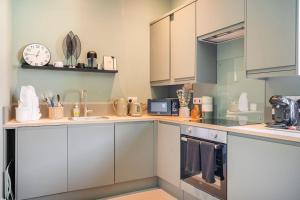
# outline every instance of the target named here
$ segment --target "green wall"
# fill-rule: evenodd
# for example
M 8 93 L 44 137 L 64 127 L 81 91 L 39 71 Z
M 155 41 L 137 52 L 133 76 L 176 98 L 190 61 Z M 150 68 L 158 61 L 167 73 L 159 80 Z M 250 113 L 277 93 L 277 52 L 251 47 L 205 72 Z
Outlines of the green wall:
M 137 96 L 143 101 L 151 96 L 151 90 L 149 82 L 149 25 L 150 21 L 162 15 L 170 10 L 170 0 L 164 0 L 62 0 L 45 0 L 41 1 L 31 0 L 12 0 L 13 21 L 12 56 L 13 66 L 12 70 L 13 82 L 12 89 L 14 96 L 18 98 L 20 86 L 30 84 L 34 86 L 39 94 L 46 91 L 64 94 L 66 101 L 79 101 L 79 91 L 82 89 L 88 89 L 88 101 L 106 101 L 123 96 Z M 28 70 L 20 69 L 20 59 L 23 47 L 27 44 L 35 42 L 41 43 L 50 48 L 52 55 L 52 62 L 59 61 L 64 61 L 64 58 L 61 46 L 64 37 L 70 30 L 79 35 L 82 43 L 82 54 L 80 58 L 80 62 L 85 62 L 86 54 L 89 50 L 95 50 L 98 54 L 98 61 L 102 62 L 102 55 L 111 55 L 116 56 L 118 63 L 119 74 L 115 75 L 69 72 L 61 72 Z

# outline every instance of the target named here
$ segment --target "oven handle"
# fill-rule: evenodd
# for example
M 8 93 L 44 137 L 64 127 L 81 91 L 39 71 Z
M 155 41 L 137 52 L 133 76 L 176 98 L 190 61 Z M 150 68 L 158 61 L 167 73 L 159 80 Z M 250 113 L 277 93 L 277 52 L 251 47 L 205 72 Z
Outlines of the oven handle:
M 219 149 L 223 148 L 223 145 L 221 144 L 215 144 L 215 149 Z M 183 141 L 187 142 L 187 139 L 189 139 L 185 137 L 181 137 L 181 141 Z M 199 140 L 188 138 L 195 141 L 201 142 L 201 140 Z

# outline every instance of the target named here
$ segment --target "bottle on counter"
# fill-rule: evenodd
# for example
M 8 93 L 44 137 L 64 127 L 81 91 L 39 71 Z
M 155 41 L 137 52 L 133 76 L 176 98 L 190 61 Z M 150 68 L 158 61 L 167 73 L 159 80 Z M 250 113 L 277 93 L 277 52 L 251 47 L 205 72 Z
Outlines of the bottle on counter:
M 200 105 L 196 104 L 195 104 L 191 112 L 191 116 L 192 120 L 199 120 L 201 116 L 200 117 L 201 114 L 200 109 Z
M 80 117 L 80 109 L 78 103 L 76 103 L 73 109 L 73 117 Z

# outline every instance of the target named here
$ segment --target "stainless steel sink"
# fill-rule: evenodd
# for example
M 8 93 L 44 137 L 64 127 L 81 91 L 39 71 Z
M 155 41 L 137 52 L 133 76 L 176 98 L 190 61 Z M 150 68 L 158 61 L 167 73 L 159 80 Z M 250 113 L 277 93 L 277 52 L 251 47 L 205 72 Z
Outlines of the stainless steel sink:
M 105 116 L 88 116 L 86 117 L 74 117 L 70 118 L 71 120 L 76 121 L 81 121 L 96 120 L 102 120 L 109 119 L 109 117 Z

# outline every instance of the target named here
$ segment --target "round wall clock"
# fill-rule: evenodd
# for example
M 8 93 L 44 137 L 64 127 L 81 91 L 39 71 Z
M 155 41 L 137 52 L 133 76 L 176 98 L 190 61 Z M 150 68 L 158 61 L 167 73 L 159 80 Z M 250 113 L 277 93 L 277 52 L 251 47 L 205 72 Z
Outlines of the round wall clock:
M 23 52 L 23 58 L 27 64 L 31 65 L 32 66 L 44 66 L 48 64 L 50 62 L 51 58 L 51 54 L 48 48 L 43 45 L 37 43 L 33 43 L 26 46 Z

